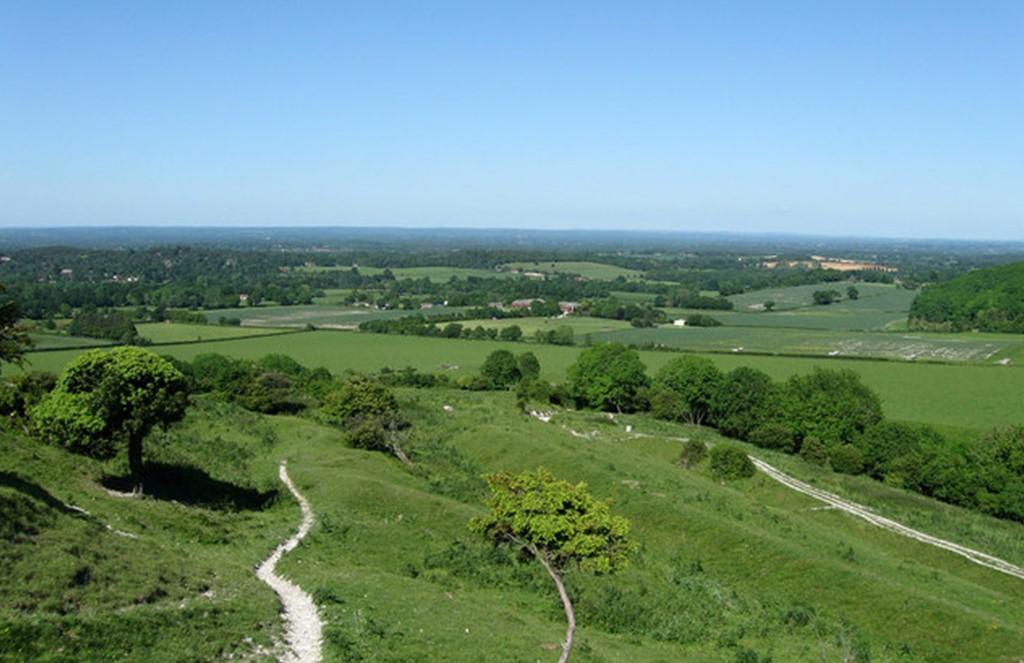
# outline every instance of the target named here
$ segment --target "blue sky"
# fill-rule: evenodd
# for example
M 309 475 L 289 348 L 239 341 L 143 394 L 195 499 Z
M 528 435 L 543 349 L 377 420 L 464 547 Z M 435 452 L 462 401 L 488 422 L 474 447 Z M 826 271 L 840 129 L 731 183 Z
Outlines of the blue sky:
M 579 228 L 803 233 L 1024 240 L 1024 2 L 819 2 L 530 2 L 333 2 L 0 0 L 0 226 L 121 225 L 314 225 Z

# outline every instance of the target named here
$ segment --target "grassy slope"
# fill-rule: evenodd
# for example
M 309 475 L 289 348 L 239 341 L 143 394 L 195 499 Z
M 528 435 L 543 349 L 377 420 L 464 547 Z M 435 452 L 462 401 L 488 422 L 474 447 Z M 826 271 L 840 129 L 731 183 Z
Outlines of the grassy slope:
M 270 648 L 280 631 L 276 596 L 254 578 L 252 568 L 285 536 L 298 517 L 298 508 L 288 500 L 274 501 L 277 489 L 273 460 L 266 455 L 275 438 L 260 418 L 217 407 L 191 414 L 172 434 L 155 436 L 147 445 L 147 457 L 155 469 L 163 465 L 163 477 L 150 481 L 151 498 L 136 500 L 108 495 L 98 479 L 125 473 L 119 459 L 103 463 L 68 454 L 10 433 L 0 433 L 0 449 L 7 467 L 0 474 L 0 505 L 4 512 L 0 545 L 0 660 L 96 661 L 182 661 L 213 660 L 230 655 L 246 660 L 271 660 L 257 653 Z M 64 503 L 85 509 L 89 515 L 67 509 Z M 189 465 L 205 467 L 206 472 L 187 469 Z M 121 536 L 107 526 L 136 536 Z
M 1024 584 L 818 506 L 763 477 L 725 485 L 674 466 L 680 435 L 711 434 L 632 416 L 615 423 L 595 413 L 562 413 L 549 425 L 516 413 L 511 394 L 410 390 L 402 393 L 414 423 L 407 446 L 419 462 L 413 472 L 387 456 L 345 448 L 338 432 L 299 417 L 261 418 L 212 404 L 195 411 L 179 429 L 150 441 L 149 457 L 172 466 L 202 464 L 210 476 L 169 482 L 189 486 L 191 501 L 173 493 L 140 502 L 109 497 L 94 479 L 123 470 L 116 460 L 102 465 L 7 436 L 0 439 L 13 469 L 0 476 L 4 506 L 21 502 L 21 512 L 41 512 L 39 531 L 18 544 L 4 543 L 0 620 L 8 660 L 20 660 L 11 643 L 32 648 L 41 660 L 212 660 L 228 653 L 259 658 L 246 636 L 267 647 L 279 627 L 273 595 L 251 577 L 253 565 L 293 528 L 299 510 L 286 498 L 261 511 L 250 504 L 254 492 L 275 488 L 274 469 L 282 458 L 319 517 L 309 537 L 282 564 L 282 570 L 313 593 L 325 616 L 325 661 L 551 661 L 564 628 L 558 602 L 539 565 L 519 565 L 467 531 L 467 519 L 482 512 L 483 471 L 531 469 L 543 463 L 563 478 L 588 481 L 594 495 L 615 499 L 615 511 L 631 518 L 643 552 L 626 572 L 610 578 L 571 577 L 582 626 L 574 661 L 735 661 L 748 650 L 781 661 L 838 660 L 845 649 L 871 652 L 871 661 L 1004 661 L 1024 650 L 1020 613 Z M 897 515 L 915 514 L 924 529 L 1023 563 L 1020 525 L 992 521 L 872 483 L 822 473 L 791 459 L 768 458 L 814 482 Z M 88 508 L 94 518 L 71 515 L 59 501 Z M 137 541 L 116 536 L 99 523 L 139 534 Z M 626 422 L 654 438 L 626 434 Z
M 631 568 L 615 578 L 572 577 L 583 625 L 578 661 L 734 660 L 743 647 L 781 660 L 839 660 L 839 635 L 869 643 L 874 660 L 1007 660 L 1024 649 L 1024 630 L 1019 620 L 1024 584 L 833 512 L 762 477 L 725 486 L 672 465 L 679 443 L 659 438 L 636 438 L 587 414 L 564 416 L 561 423 L 591 435 L 586 441 L 558 427 L 514 414 L 509 395 L 420 392 L 412 450 L 424 458 L 418 478 L 387 457 L 339 448 L 336 437 L 300 420 L 280 420 L 298 439 L 287 449 L 292 473 L 320 513 L 320 525 L 283 568 L 318 595 L 329 622 L 326 660 L 516 660 L 553 658 L 540 645 L 557 643 L 562 632 L 561 615 L 540 568 L 513 570 L 466 531 L 466 521 L 480 511 L 479 471 L 532 469 L 541 463 L 567 479 L 587 481 L 595 495 L 615 498 L 616 511 L 632 519 L 644 552 Z M 969 516 L 973 532 L 962 532 L 965 543 L 997 543 L 995 553 L 1015 552 L 1022 527 Z M 962 513 L 911 497 L 932 530 L 956 529 Z M 863 492 L 899 501 L 908 496 L 884 487 L 854 484 L 843 491 L 856 499 Z

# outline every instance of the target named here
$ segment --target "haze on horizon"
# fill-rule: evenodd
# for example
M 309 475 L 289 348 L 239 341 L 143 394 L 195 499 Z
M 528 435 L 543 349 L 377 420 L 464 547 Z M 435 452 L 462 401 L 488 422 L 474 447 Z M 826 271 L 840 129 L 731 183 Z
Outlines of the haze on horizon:
M 74 225 L 359 226 L 667 230 L 1024 240 L 1024 85 L 1024 4 L 1018 2 L 788 3 L 783 7 L 757 2 L 520 3 L 314 2 L 288 5 L 267 2 L 81 3 L 17 0 L 0 4 L 0 123 L 0 227 L 49 227 Z

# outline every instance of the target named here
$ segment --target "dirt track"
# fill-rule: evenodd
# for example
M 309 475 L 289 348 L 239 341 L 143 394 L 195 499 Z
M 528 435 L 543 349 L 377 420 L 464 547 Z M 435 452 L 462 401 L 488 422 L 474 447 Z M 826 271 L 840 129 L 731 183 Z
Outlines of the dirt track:
M 836 508 L 861 518 L 875 525 L 918 541 L 956 553 L 975 563 L 1024 580 L 1024 568 L 1015 565 L 987 554 L 913 529 L 891 520 L 872 513 L 865 507 L 804 483 L 780 471 L 757 458 L 750 456 L 757 469 L 784 485 L 828 504 Z
M 281 462 L 279 476 L 299 503 L 302 514 L 301 524 L 293 536 L 278 546 L 270 556 L 257 568 L 256 575 L 279 595 L 282 603 L 288 649 L 281 660 L 287 663 L 318 663 L 321 659 L 322 625 L 316 606 L 309 594 L 296 585 L 276 573 L 276 565 L 284 554 L 293 550 L 309 531 L 315 518 L 308 502 L 298 491 L 288 475 L 285 462 Z

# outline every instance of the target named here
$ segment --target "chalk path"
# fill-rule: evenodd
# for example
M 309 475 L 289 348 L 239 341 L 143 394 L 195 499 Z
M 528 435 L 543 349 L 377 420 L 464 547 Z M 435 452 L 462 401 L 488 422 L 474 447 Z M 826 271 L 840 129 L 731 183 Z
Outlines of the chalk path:
M 300 587 L 276 573 L 276 566 L 284 554 L 293 550 L 308 533 L 314 521 L 314 515 L 308 502 L 291 481 L 286 469 L 286 463 L 282 461 L 279 471 L 280 478 L 298 502 L 302 512 L 302 521 L 295 534 L 276 548 L 273 552 L 256 570 L 257 577 L 273 589 L 281 598 L 288 650 L 281 659 L 285 663 L 317 663 L 321 660 L 322 622 L 311 596 Z
M 897 522 L 870 512 L 866 507 L 843 499 L 833 494 L 806 484 L 778 470 L 760 459 L 750 456 L 755 466 L 768 476 L 792 489 L 826 503 L 833 507 L 865 520 L 879 527 L 933 546 L 958 554 L 975 563 L 1024 580 L 1024 568 L 987 554 L 913 529 Z

